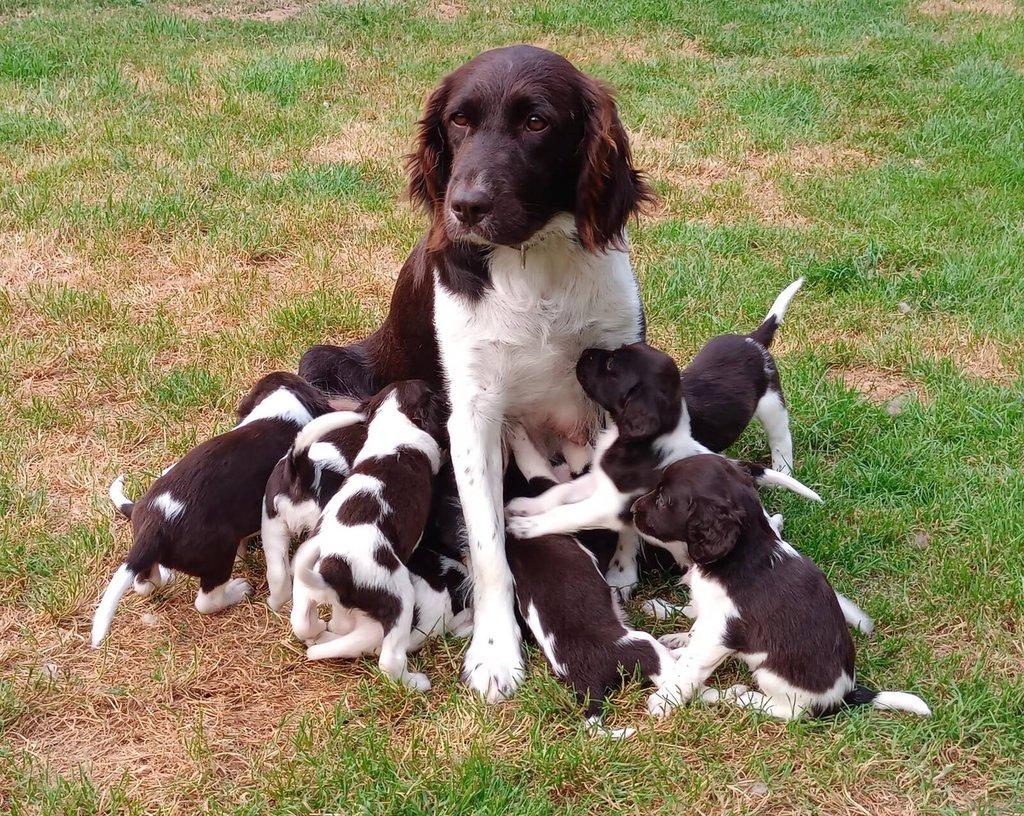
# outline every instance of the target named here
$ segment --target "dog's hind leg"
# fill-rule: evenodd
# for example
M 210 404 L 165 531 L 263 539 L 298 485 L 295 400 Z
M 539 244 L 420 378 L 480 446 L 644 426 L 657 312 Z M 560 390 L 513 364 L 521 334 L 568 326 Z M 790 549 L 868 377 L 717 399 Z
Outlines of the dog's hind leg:
M 202 579 L 200 583 L 200 589 L 195 601 L 195 607 L 201 614 L 213 614 L 239 603 L 252 593 L 252 588 L 246 580 L 239 578 L 235 578 L 211 587 L 206 579 Z
M 766 431 L 771 449 L 773 469 L 788 475 L 792 473 L 793 463 L 793 444 L 790 429 L 788 412 L 780 392 L 769 389 L 760 399 L 755 410 L 755 415 Z
M 357 615 L 354 627 L 348 634 L 340 635 L 328 631 L 321 634 L 307 650 L 307 660 L 336 659 L 352 659 L 376 653 L 381 646 L 383 635 L 383 628 L 379 622 L 365 615 Z
M 262 546 L 265 556 L 267 577 L 269 588 L 268 606 L 276 612 L 291 598 L 292 590 L 289 557 L 290 538 L 286 525 L 281 517 L 269 518 L 264 507 L 261 531 Z
M 780 699 L 756 690 L 750 690 L 746 685 L 735 685 L 726 690 L 720 698 L 733 703 L 741 708 L 746 708 L 755 710 L 780 720 L 786 721 L 794 719 L 801 715 L 804 709 L 793 701 Z
M 635 529 L 631 526 L 619 530 L 616 549 L 610 561 L 607 573 L 605 577 L 608 584 L 618 592 L 620 598 L 624 601 L 628 600 L 639 579 L 638 561 L 639 547 L 639 538 Z
M 381 646 L 378 666 L 384 674 L 414 690 L 427 691 L 430 687 L 430 682 L 426 675 L 408 671 L 408 654 L 415 601 L 415 593 L 408 570 L 403 565 L 391 575 L 390 588 L 400 604 L 399 614 L 389 627 L 385 625 L 385 633 Z

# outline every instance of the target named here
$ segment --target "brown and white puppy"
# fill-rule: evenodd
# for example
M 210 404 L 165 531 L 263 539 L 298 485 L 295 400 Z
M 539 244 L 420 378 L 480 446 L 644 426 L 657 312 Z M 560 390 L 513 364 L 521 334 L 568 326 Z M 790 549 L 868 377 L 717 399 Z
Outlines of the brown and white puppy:
M 532 434 L 547 431 L 585 446 L 596 428 L 598 414 L 571 373 L 580 354 L 587 347 L 613 348 L 642 339 L 644 328 L 638 285 L 629 260 L 625 226 L 652 194 L 632 162 L 628 137 L 609 89 L 555 53 L 521 44 L 482 53 L 441 80 L 426 102 L 409 168 L 411 197 L 430 213 L 430 227 L 399 273 L 387 318 L 377 333 L 350 347 L 316 346 L 303 355 L 299 373 L 328 391 L 365 397 L 392 381 L 421 377 L 444 388 L 450 407 L 451 454 L 466 519 L 474 579 L 475 627 L 464 665 L 465 680 L 492 703 L 512 694 L 523 675 L 512 583 L 504 549 L 501 434 L 506 419 L 520 419 Z
M 238 406 L 239 423 L 234 429 L 196 446 L 156 480 L 143 497 L 132 503 L 122 493 L 123 476 L 111 486 L 111 496 L 121 513 L 131 520 L 134 542 L 126 559 L 109 582 L 93 618 L 92 645 L 97 648 L 105 638 L 119 602 L 133 584 L 138 593 L 147 596 L 170 579 L 172 569 L 200 578 L 200 589 L 194 605 L 204 615 L 220 611 L 252 594 L 250 585 L 243 579 L 230 580 L 234 561 L 243 541 L 260 531 L 260 505 L 268 477 L 303 425 L 331 409 L 324 395 L 301 378 L 286 372 L 276 372 L 263 377 Z
M 514 499 L 507 507 L 509 533 L 525 538 L 596 528 L 618 530 L 631 527 L 631 506 L 634 499 L 655 487 L 665 466 L 686 457 L 712 451 L 694 438 L 677 365 L 669 355 L 644 343 L 636 343 L 611 351 L 587 349 L 577 364 L 577 377 L 586 394 L 607 411 L 611 421 L 599 439 L 592 470 L 570 482 L 557 485 L 539 497 Z M 636 537 L 623 536 L 607 580 L 625 593 L 636 583 Z M 817 494 L 792 478 L 770 469 L 761 469 L 758 484 L 783 486 L 808 498 L 821 501 Z
M 314 529 L 327 502 L 335 495 L 350 472 L 351 466 L 366 440 L 365 415 L 354 411 L 340 411 L 326 414 L 313 420 L 299 432 L 290 450 L 276 465 L 267 483 L 264 499 L 261 529 L 261 539 L 266 561 L 269 594 L 268 605 L 278 611 L 291 597 L 292 587 L 289 554 L 291 542 Z
M 689 411 L 691 430 L 694 438 L 714 452 L 721 452 L 736 442 L 755 416 L 767 432 L 772 455 L 772 469 L 782 473 L 791 473 L 793 463 L 792 437 L 778 369 L 769 350 L 775 334 L 782 322 L 789 303 L 803 284 L 801 277 L 779 294 L 765 319 L 755 331 L 745 335 L 725 334 L 714 337 L 705 344 L 681 374 L 683 396 Z
M 834 713 L 844 706 L 864 705 L 930 715 L 928 707 L 918 696 L 903 692 L 875 691 L 855 681 L 854 648 L 837 596 L 819 567 L 780 538 L 762 507 L 752 478 L 728 459 L 703 454 L 674 463 L 666 469 L 657 487 L 634 504 L 634 520 L 639 532 L 668 546 L 685 546 L 693 563 L 687 577 L 696 618 L 690 632 L 662 639 L 679 647 L 673 678 L 649 698 L 650 712 L 661 715 L 699 693 L 703 699 L 715 699 L 703 685 L 725 658 L 735 655 L 748 664 L 760 692 L 736 685 L 723 696 L 741 706 L 756 708 L 780 719 L 791 719 L 805 712 L 820 716 Z
M 422 536 L 431 507 L 433 481 L 441 465 L 444 407 L 442 397 L 423 381 L 412 380 L 386 387 L 361 409 L 367 419 L 367 437 L 344 484 L 325 507 L 316 531 L 300 548 L 293 561 L 294 579 L 291 622 L 298 639 L 313 642 L 306 653 L 309 659 L 351 657 L 379 648 L 379 669 L 390 677 L 414 689 L 426 690 L 431 686 L 425 675 L 409 672 L 407 660 L 415 608 L 415 589 L 407 566 Z M 332 604 L 331 631 L 326 635 L 316 607 L 321 602 Z
M 558 678 L 573 689 L 585 711 L 589 725 L 593 730 L 615 737 L 629 736 L 633 729 L 605 730 L 600 725 L 604 703 L 609 692 L 622 684 L 623 679 L 638 674 L 644 683 L 659 687 L 669 678 L 674 661 L 669 650 L 647 633 L 629 628 L 616 594 L 604 579 L 593 552 L 582 544 L 582 536 L 601 538 L 616 535 L 607 531 L 583 531 L 580 538 L 570 535 L 550 535 L 524 539 L 508 538 L 505 545 L 514 580 L 519 612 Z M 545 457 L 539 453 L 521 427 L 513 428 L 508 437 L 512 453 L 530 492 L 537 493 L 553 486 L 553 473 Z

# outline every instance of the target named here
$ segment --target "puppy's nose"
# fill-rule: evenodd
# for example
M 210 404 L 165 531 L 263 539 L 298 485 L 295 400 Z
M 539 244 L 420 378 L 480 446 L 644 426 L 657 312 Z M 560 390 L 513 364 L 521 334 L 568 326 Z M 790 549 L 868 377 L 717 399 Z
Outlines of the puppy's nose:
M 472 186 L 454 191 L 451 199 L 450 206 L 458 221 L 467 226 L 472 226 L 476 224 L 492 209 L 493 199 L 489 192 L 478 186 Z

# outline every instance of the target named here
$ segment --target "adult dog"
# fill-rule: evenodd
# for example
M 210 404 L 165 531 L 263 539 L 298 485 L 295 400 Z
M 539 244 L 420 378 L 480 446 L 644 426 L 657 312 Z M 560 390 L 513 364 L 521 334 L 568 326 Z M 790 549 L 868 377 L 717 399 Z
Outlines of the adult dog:
M 447 76 L 429 96 L 408 165 L 410 196 L 430 212 L 431 226 L 400 271 L 385 324 L 366 340 L 348 347 L 316 346 L 305 353 L 298 369 L 307 380 L 331 392 L 365 397 L 392 381 L 416 378 L 445 382 L 450 411 L 451 456 L 465 513 L 474 583 L 475 627 L 463 670 L 466 681 L 493 703 L 515 691 L 523 669 L 512 582 L 504 551 L 502 434 L 507 420 L 520 422 L 534 440 L 553 448 L 557 439 L 584 445 L 592 437 L 599 414 L 574 377 L 576 361 L 588 346 L 610 349 L 642 339 L 644 323 L 637 283 L 628 258 L 625 223 L 653 196 L 632 162 L 629 143 L 609 90 L 554 53 L 527 45 L 484 52 Z

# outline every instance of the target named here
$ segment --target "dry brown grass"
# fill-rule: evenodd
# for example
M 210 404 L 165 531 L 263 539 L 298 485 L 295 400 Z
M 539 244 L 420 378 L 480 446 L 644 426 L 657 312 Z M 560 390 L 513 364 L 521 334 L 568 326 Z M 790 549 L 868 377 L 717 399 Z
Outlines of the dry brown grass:
M 859 392 L 872 401 L 880 404 L 889 402 L 899 397 L 912 397 L 919 400 L 921 393 L 921 386 L 898 373 L 884 370 L 865 365 L 842 369 L 833 372 L 833 376 L 843 382 L 845 386 Z
M 311 2 L 279 2 L 279 0 L 211 0 L 211 2 L 199 2 L 177 3 L 168 6 L 171 11 L 193 19 L 204 21 L 219 18 L 234 20 L 250 20 L 266 22 L 282 22 L 297 16 L 312 4 Z
M 983 15 L 1006 18 L 1016 15 L 1020 9 L 1018 3 L 1013 0 L 927 0 L 916 7 L 920 14 L 932 17 L 942 17 L 952 14 L 966 14 Z

